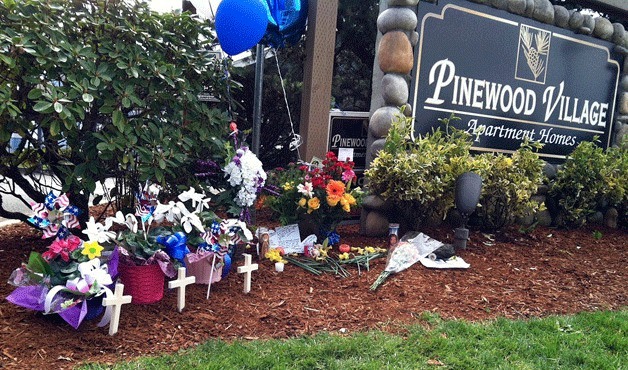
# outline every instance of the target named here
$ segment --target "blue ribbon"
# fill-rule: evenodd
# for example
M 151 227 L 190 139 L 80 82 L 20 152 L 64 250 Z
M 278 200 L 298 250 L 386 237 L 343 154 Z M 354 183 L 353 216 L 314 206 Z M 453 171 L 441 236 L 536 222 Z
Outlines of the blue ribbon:
M 187 235 L 183 232 L 178 232 L 174 234 L 167 237 L 163 236 L 157 236 L 157 242 L 165 246 L 165 250 L 167 254 L 176 260 L 180 262 L 185 266 L 184 258 L 190 251 L 187 245 Z
M 224 265 L 223 268 L 222 272 L 221 279 L 225 279 L 228 274 L 229 274 L 231 267 L 231 258 L 229 254 L 225 254 L 223 258 Z
M 334 231 L 332 231 L 327 233 L 328 243 L 328 245 L 334 245 L 340 242 L 340 235 Z

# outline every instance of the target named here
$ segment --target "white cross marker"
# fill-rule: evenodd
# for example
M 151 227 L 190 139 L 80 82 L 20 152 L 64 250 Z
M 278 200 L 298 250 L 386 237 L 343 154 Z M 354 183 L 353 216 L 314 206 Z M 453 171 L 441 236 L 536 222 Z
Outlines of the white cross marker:
M 117 333 L 121 309 L 121 305 L 130 303 L 132 299 L 132 296 L 123 296 L 124 284 L 116 284 L 115 288 L 115 292 L 113 297 L 107 297 L 103 299 L 102 304 L 104 306 L 112 306 L 112 316 L 111 321 L 109 327 L 109 335 L 111 336 Z
M 175 288 L 179 289 L 178 292 L 178 302 L 177 306 L 180 313 L 185 306 L 185 298 L 186 286 L 195 282 L 195 276 L 186 277 L 186 267 L 179 267 L 178 271 L 178 275 L 176 280 L 168 282 L 168 288 L 171 289 Z
M 245 273 L 244 289 L 244 293 L 249 293 L 251 289 L 251 283 L 252 271 L 258 270 L 258 264 L 251 264 L 252 258 L 251 254 L 242 253 L 245 259 L 245 262 L 243 266 L 239 266 L 237 269 L 237 273 Z

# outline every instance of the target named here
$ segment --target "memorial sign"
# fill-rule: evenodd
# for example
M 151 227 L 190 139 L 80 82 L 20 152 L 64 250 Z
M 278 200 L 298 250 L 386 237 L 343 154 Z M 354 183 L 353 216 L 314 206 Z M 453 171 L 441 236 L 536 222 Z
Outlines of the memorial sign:
M 354 170 L 358 178 L 358 184 L 362 185 L 363 179 L 363 175 L 366 165 L 366 155 L 369 118 L 369 112 L 334 112 L 330 112 L 328 142 L 328 146 L 327 150 L 335 153 L 340 161 L 345 161 L 347 158 L 355 163 Z
M 473 149 L 479 151 L 512 152 L 527 138 L 544 144 L 539 154 L 547 160 L 561 161 L 582 141 L 591 141 L 597 135 L 605 148 L 610 145 L 618 82 L 620 73 L 620 55 L 613 52 L 613 44 L 486 6 L 459 0 L 441 0 L 436 4 L 421 2 L 418 8 L 419 23 L 415 73 L 412 84 L 413 98 L 414 135 L 427 133 L 440 125 L 439 118 L 448 118 L 452 112 L 462 120 L 452 122 L 454 127 L 475 133 Z

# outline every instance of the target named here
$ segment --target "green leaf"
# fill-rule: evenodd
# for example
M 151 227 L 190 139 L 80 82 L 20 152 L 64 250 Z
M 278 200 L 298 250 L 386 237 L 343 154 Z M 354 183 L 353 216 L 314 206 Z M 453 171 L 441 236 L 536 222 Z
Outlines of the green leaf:
M 87 102 L 88 103 L 92 102 L 94 99 L 94 98 L 91 94 L 87 93 L 84 93 L 82 96 L 83 101 Z
M 36 112 L 43 112 L 47 110 L 52 107 L 52 103 L 51 102 L 43 101 L 38 101 L 33 108 Z
M 0 60 L 6 64 L 9 66 L 7 67 L 13 68 L 15 65 L 15 60 L 3 54 L 0 54 Z
M 120 132 L 124 132 L 125 119 L 124 115 L 121 110 L 114 110 L 112 116 L 112 120 L 114 125 Z
M 43 258 L 38 252 L 31 252 L 29 256 L 29 260 L 27 265 L 29 269 L 35 272 L 50 276 L 52 273 L 50 266 Z
M 55 112 L 60 113 L 63 111 L 63 105 L 58 101 L 54 103 L 54 108 Z
M 104 142 L 101 142 L 97 144 L 96 147 L 98 150 L 103 151 L 108 150 L 109 145 L 108 144 Z
M 29 92 L 28 97 L 29 99 L 34 100 L 40 98 L 42 95 L 42 91 L 36 87 Z
M 59 121 L 55 121 L 57 120 L 53 121 L 52 122 L 50 126 L 50 134 L 54 137 L 58 136 L 60 132 L 60 126 Z
M 122 100 L 122 103 L 123 107 L 128 108 L 130 107 L 131 103 L 130 99 L 126 97 L 125 96 Z

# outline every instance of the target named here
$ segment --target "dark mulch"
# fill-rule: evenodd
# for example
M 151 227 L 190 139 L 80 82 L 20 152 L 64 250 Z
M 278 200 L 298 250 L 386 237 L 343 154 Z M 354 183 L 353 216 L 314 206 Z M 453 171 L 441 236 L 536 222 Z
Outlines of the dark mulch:
M 325 331 L 334 333 L 379 329 L 398 332 L 407 324 L 419 322 L 423 311 L 435 312 L 445 319 L 484 320 L 500 317 L 525 318 L 586 311 L 619 309 L 627 305 L 627 287 L 628 242 L 626 231 L 599 227 L 568 231 L 540 227 L 524 235 L 514 228 L 494 236 L 472 231 L 469 247 L 458 254 L 472 266 L 467 270 L 430 270 L 418 264 L 399 274 L 392 276 L 374 293 L 368 289 L 386 265 L 383 259 L 374 261 L 369 272 L 350 268 L 351 276 L 343 279 L 329 275 L 315 276 L 295 266 L 287 265 L 283 273 L 275 273 L 273 264 L 266 260 L 260 262 L 260 269 L 253 274 L 252 292 L 243 294 L 243 277 L 234 273 L 213 286 L 210 300 L 205 299 L 206 285 L 188 286 L 187 306 L 182 313 L 177 312 L 175 291 L 167 291 L 163 300 L 151 305 L 124 305 L 118 334 L 110 338 L 106 328 L 98 328 L 95 322 L 86 322 L 76 331 L 55 315 L 46 316 L 14 306 L 5 300 L 0 300 L 0 368 L 70 368 L 88 361 L 111 363 L 140 356 L 167 353 L 194 346 L 212 338 L 231 339 L 286 338 Z M 21 224 L 0 229 L 0 279 L 6 281 L 13 269 L 26 260 L 31 250 L 43 251 L 49 243 L 40 239 L 40 233 Z M 385 238 L 360 237 L 357 224 L 339 228 L 344 242 L 354 246 L 385 246 Z M 452 242 L 452 230 L 444 227 L 421 231 L 443 242 Z M 9 284 L 0 284 L 0 297 L 5 298 L 13 289 Z M 262 214 L 257 223 L 266 226 L 276 225 Z M 593 238 L 595 229 L 602 233 L 601 239 Z

